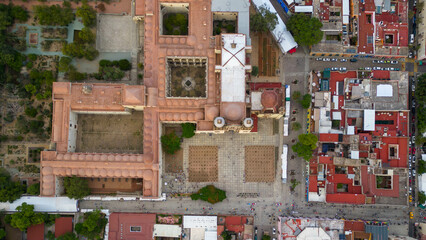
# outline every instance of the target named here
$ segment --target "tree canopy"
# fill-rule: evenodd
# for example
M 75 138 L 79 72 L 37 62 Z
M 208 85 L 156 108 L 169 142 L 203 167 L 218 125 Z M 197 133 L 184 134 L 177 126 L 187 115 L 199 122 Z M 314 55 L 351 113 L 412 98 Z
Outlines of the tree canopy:
M 308 109 L 311 105 L 312 98 L 310 94 L 306 94 L 304 95 L 303 95 L 302 99 L 299 100 L 299 102 L 302 106 L 303 108 Z
M 21 197 L 21 196 L 24 192 L 25 188 L 20 182 L 16 182 L 12 181 L 9 174 L 4 168 L 0 168 L 0 202 L 13 202 L 17 199 Z
M 180 149 L 181 149 L 180 145 L 181 143 L 181 139 L 177 136 L 175 132 L 172 132 L 172 133 L 161 136 L 161 142 L 163 150 L 168 154 L 173 154 Z
M 424 74 L 417 78 L 417 84 L 415 92 L 416 102 L 417 100 L 416 108 L 417 126 L 418 132 L 422 134 L 422 133 L 426 132 L 426 74 Z
M 318 18 L 312 17 L 308 15 L 301 13 L 296 14 L 292 15 L 287 23 L 288 30 L 292 33 L 295 40 L 299 45 L 311 46 L 320 42 L 323 37 L 323 33 L 321 29 L 323 25 Z
M 196 125 L 192 123 L 183 123 L 182 125 L 181 123 L 182 130 L 183 134 L 182 132 L 182 137 L 185 138 L 190 138 L 194 136 L 195 134 Z
M 217 188 L 213 185 L 207 185 L 199 190 L 198 192 L 191 195 L 191 199 L 194 200 L 201 200 L 206 201 L 212 204 L 223 201 L 225 198 L 226 200 L 226 192 L 223 190 Z
M 82 21 L 85 27 L 92 27 L 96 25 L 96 12 L 91 6 L 86 3 L 88 2 L 83 2 L 83 4 L 82 6 L 77 8 L 76 13 L 77 16 L 82 18 Z
M 308 161 L 312 158 L 313 152 L 316 148 L 316 144 L 318 140 L 317 136 L 313 134 L 309 133 L 307 134 L 302 134 L 298 136 L 299 142 L 292 146 L 292 150 L 296 153 L 298 157 L 301 157 L 307 161 Z
M 73 11 L 69 2 L 65 1 L 64 1 L 62 7 L 58 5 L 53 5 L 49 6 L 45 5 L 36 5 L 33 7 L 34 9 L 35 16 L 38 21 L 40 25 L 55 25 L 66 26 L 71 23 L 74 19 L 75 17 Z
M 278 23 L 278 18 L 275 13 L 270 12 L 268 8 L 265 6 L 260 6 L 257 11 L 256 14 L 250 16 L 250 27 L 251 31 L 258 32 L 263 32 L 272 31 Z
M 92 212 L 88 212 L 84 214 L 84 222 L 82 223 L 77 223 L 75 226 L 75 230 L 78 234 L 88 238 L 89 239 L 101 239 L 100 236 L 101 233 L 104 229 L 108 221 L 105 217 L 100 211 L 101 210 L 96 210 Z
M 38 183 L 30 185 L 27 189 L 27 193 L 31 195 L 37 196 L 40 195 L 40 183 Z
M 41 213 L 35 213 L 34 210 L 34 205 L 30 205 L 26 203 L 22 203 L 22 205 L 16 208 L 18 211 L 11 215 L 11 221 L 10 223 L 12 227 L 20 229 L 21 231 L 25 231 L 29 226 L 40 224 L 44 222 L 44 215 Z
M 65 195 L 73 199 L 81 199 L 91 194 L 88 184 L 87 180 L 76 176 L 71 176 L 73 177 L 65 177 L 63 183 L 63 184 L 65 191 Z
M 426 202 L 426 196 L 425 192 L 421 191 L 419 191 L 418 194 L 418 200 L 419 204 L 423 204 L 422 205 Z

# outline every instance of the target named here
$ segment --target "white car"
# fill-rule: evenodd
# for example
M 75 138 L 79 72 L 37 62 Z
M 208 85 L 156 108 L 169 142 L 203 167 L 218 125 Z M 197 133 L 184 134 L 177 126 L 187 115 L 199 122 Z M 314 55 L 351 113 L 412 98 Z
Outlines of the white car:
M 391 64 L 398 64 L 398 61 L 394 60 L 396 61 L 391 61 Z
M 338 67 L 335 67 L 331 68 L 331 71 L 339 71 L 339 68 Z
M 330 58 L 324 58 L 323 61 L 330 61 Z
M 365 70 L 372 70 L 372 68 L 370 67 L 365 67 Z
M 316 58 L 317 61 L 322 61 L 324 59 L 320 58 Z
M 347 59 L 344 59 L 344 58 L 339 61 L 341 62 L 347 62 Z
M 333 62 L 337 62 L 337 59 L 336 58 L 332 58 L 331 61 Z
M 348 69 L 346 67 L 342 67 L 338 70 L 342 71 L 340 72 L 344 72 Z
M 414 42 L 414 34 L 410 34 L 410 44 L 413 44 Z

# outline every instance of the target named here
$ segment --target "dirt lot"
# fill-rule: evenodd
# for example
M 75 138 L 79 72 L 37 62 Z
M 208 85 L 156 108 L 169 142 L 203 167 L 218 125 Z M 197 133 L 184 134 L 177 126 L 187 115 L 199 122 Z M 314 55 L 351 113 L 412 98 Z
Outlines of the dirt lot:
M 275 178 L 275 146 L 245 146 L 245 182 L 274 182 Z
M 76 152 L 88 152 L 111 153 L 143 153 L 143 112 L 139 111 L 135 111 L 130 115 L 111 115 L 89 114 L 78 114 L 78 120 L 77 141 Z
M 189 146 L 189 182 L 218 182 L 218 146 Z

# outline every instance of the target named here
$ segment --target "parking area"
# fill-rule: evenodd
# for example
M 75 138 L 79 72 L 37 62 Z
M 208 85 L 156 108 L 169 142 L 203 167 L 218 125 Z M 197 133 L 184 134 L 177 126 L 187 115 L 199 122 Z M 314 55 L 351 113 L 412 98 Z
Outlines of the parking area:
M 368 58 L 355 58 L 321 57 L 310 57 L 310 70 L 321 71 L 326 68 L 330 68 L 330 70 L 335 71 L 360 70 L 379 70 L 400 71 L 402 70 L 401 61 L 397 60 L 387 60 Z M 356 61 L 352 60 L 350 59 L 356 59 Z M 344 68 L 344 70 L 340 69 Z

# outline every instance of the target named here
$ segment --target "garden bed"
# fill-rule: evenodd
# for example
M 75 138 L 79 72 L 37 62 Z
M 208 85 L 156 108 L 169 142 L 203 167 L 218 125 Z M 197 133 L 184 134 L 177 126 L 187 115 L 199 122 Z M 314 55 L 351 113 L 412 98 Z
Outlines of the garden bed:
M 43 38 L 54 39 L 66 39 L 68 36 L 68 29 L 66 28 L 42 28 L 42 36 Z
M 45 41 L 41 42 L 42 49 L 43 51 L 52 52 L 61 52 L 64 45 L 65 45 L 66 41 L 62 40 L 43 40 Z

